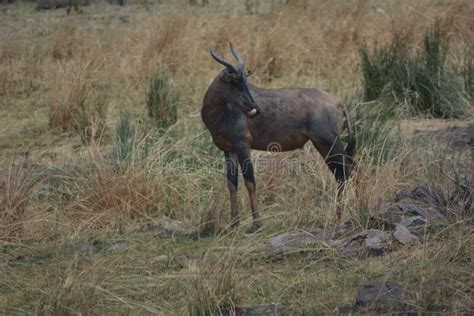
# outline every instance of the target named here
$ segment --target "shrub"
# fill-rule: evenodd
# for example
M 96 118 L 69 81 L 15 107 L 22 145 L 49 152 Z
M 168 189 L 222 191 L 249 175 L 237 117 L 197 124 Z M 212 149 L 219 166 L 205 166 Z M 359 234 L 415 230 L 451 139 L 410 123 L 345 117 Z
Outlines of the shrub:
M 177 90 L 172 85 L 169 71 L 165 68 L 162 68 L 151 78 L 146 96 L 146 104 L 148 115 L 154 127 L 160 132 L 167 129 L 170 126 L 176 123 L 177 119 L 177 108 L 179 97 Z
M 411 53 L 408 47 L 409 39 L 405 35 L 395 34 L 391 43 L 385 47 L 377 47 L 370 54 L 367 46 L 363 45 L 360 49 L 364 96 L 364 101 L 372 101 L 381 97 L 390 99 L 399 104 L 406 105 L 409 115 L 426 114 L 442 118 L 448 118 L 463 117 L 465 110 L 464 106 L 465 102 L 462 91 L 462 76 L 446 65 L 446 61 L 448 54 L 448 43 L 443 39 L 439 24 L 435 24 L 435 26 L 425 34 L 422 49 L 415 53 Z

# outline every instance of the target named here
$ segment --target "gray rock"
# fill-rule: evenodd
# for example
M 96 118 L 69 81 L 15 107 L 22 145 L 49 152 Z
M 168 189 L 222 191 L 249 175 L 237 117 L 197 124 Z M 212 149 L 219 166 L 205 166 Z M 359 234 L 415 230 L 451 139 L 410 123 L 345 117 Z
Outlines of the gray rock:
M 355 223 L 353 219 L 350 219 L 341 224 L 336 226 L 332 235 L 333 238 L 340 238 L 344 236 L 353 230 L 354 230 L 355 226 Z
M 401 224 L 410 229 L 415 226 L 428 223 L 443 226 L 446 222 L 445 216 L 447 213 L 446 204 L 446 200 L 441 190 L 433 186 L 423 183 L 414 188 L 411 192 L 397 192 L 388 204 L 382 204 L 380 207 L 381 212 L 373 218 L 373 222 L 379 226 L 389 226 L 391 229 L 395 229 L 397 224 Z
M 359 290 L 356 297 L 355 307 L 367 307 L 375 309 L 382 311 L 399 306 L 402 304 L 404 297 L 404 289 L 399 283 L 391 281 L 388 281 L 380 283 L 368 283 L 363 285 Z
M 399 208 L 406 214 L 417 216 L 421 216 L 421 217 L 429 222 L 434 221 L 444 221 L 445 217 L 438 211 L 434 209 L 427 207 L 421 207 L 417 205 L 413 204 L 399 204 Z
M 326 234 L 324 230 L 317 228 L 308 231 L 302 230 L 296 230 L 284 233 L 276 236 L 270 239 L 267 243 L 268 247 L 274 251 L 280 253 L 287 253 L 304 250 L 313 247 L 326 239 Z
M 418 243 L 419 241 L 418 237 L 417 237 L 410 232 L 406 227 L 400 224 L 398 224 L 394 233 L 393 234 L 396 239 L 401 243 L 404 245 L 414 245 Z
M 345 256 L 351 256 L 353 255 L 361 257 L 368 256 L 379 256 L 390 250 L 391 248 L 389 235 L 383 231 L 373 229 L 369 229 L 352 237 L 349 242 L 344 245 L 341 250 L 341 254 Z
M 428 222 L 421 216 L 410 216 L 412 217 L 403 218 L 400 223 L 402 225 L 406 227 L 407 228 L 423 225 L 424 225 Z
M 447 204 L 444 195 L 440 189 L 432 185 L 426 184 L 427 183 L 422 183 L 415 188 L 411 193 L 412 199 L 422 202 L 429 205 L 434 206 L 441 210 L 442 213 L 445 209 Z
M 128 248 L 128 243 L 124 242 L 118 242 L 120 243 L 115 243 L 111 245 L 108 249 L 108 250 L 113 251 L 122 250 Z

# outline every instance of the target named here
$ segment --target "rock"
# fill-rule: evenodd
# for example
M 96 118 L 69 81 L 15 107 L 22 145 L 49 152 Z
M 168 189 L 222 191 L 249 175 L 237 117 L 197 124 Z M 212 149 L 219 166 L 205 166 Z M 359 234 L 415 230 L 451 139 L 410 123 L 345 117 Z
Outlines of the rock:
M 397 191 L 394 195 L 390 200 L 390 203 L 396 203 L 406 199 L 408 199 L 410 198 L 410 194 L 406 192 L 402 191 Z
M 414 245 L 418 243 L 419 241 L 418 237 L 417 237 L 410 232 L 406 227 L 400 224 L 398 224 L 394 233 L 393 234 L 396 239 L 401 243 L 404 245 Z
M 388 234 L 380 230 L 369 229 L 352 237 L 349 242 L 342 247 L 341 254 L 345 256 L 355 255 L 360 257 L 369 256 L 379 256 L 383 254 L 391 249 L 390 244 L 390 239 Z
M 332 235 L 332 238 L 340 238 L 342 237 L 353 230 L 354 230 L 355 226 L 355 223 L 353 219 L 350 219 L 341 224 L 336 226 Z
M 438 211 L 434 209 L 428 208 L 423 208 L 417 205 L 413 204 L 399 204 L 399 208 L 406 214 L 417 216 L 421 216 L 424 219 L 429 222 L 434 221 L 444 221 L 445 217 Z
M 267 243 L 268 247 L 274 251 L 283 254 L 288 253 L 300 250 L 300 251 L 312 247 L 326 239 L 326 234 L 324 230 L 317 228 L 308 231 L 302 230 L 296 230 L 284 233 L 276 236 L 270 239 Z
M 118 242 L 120 243 L 115 243 L 111 245 L 108 249 L 108 250 L 113 251 L 122 250 L 128 248 L 128 243 L 124 242 Z
M 441 210 L 445 210 L 447 205 L 446 200 L 441 190 L 435 186 L 431 186 L 425 183 L 417 186 L 411 193 L 412 199 L 437 207 Z
M 404 298 L 404 289 L 399 283 L 391 281 L 387 281 L 382 283 L 370 283 L 364 284 L 357 294 L 355 306 L 358 307 L 370 307 L 376 309 L 380 311 L 387 311 L 388 309 L 400 306 Z
M 402 225 L 406 227 L 407 228 L 413 227 L 421 225 L 424 225 L 428 222 L 421 216 L 412 216 L 410 217 L 405 218 L 399 223 Z
M 387 211 L 373 216 L 370 216 L 367 223 L 368 227 L 372 229 L 387 230 L 393 230 L 396 226 L 403 218 L 403 217 L 400 212 Z
M 447 204 L 442 191 L 434 186 L 423 183 L 414 188 L 411 192 L 398 191 L 389 203 L 381 205 L 382 212 L 370 219 L 372 223 L 371 227 L 395 229 L 398 224 L 401 224 L 414 233 L 421 235 L 426 234 L 426 229 L 415 228 L 417 226 L 430 224 L 430 231 L 436 230 L 442 227 L 446 224 Z

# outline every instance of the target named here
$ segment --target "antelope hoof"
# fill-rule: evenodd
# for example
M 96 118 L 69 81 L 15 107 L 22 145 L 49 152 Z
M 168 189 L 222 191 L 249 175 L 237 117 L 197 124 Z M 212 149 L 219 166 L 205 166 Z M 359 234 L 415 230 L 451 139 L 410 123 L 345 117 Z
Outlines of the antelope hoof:
M 232 221 L 230 225 L 230 230 L 233 230 L 239 227 L 240 223 L 239 219 L 237 218 L 233 220 Z
M 260 222 L 255 222 L 244 232 L 247 234 L 253 234 L 259 232 L 262 228 L 262 223 Z

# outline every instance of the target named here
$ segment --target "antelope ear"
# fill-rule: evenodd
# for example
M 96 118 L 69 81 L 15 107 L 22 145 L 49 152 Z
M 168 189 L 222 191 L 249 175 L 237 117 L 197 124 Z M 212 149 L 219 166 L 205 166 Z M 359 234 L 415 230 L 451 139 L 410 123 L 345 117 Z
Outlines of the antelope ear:
M 247 70 L 247 72 L 246 77 L 250 77 L 251 76 L 255 73 L 255 69 L 251 69 Z

